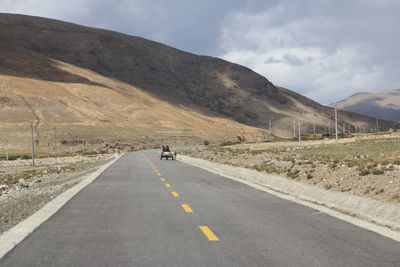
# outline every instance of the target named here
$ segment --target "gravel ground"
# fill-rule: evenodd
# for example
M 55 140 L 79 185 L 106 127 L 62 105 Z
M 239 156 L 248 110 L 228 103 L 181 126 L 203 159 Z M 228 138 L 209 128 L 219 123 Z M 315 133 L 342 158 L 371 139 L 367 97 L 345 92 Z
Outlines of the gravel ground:
M 323 140 L 302 142 L 301 146 L 296 142 L 277 142 L 250 144 L 240 144 L 228 146 L 211 146 L 180 151 L 182 154 L 228 165 L 244 167 L 277 175 L 300 182 L 317 186 L 330 190 L 345 192 L 395 204 L 400 204 L 400 132 L 389 135 L 377 136 L 360 136 L 356 138 L 347 138 L 336 145 L 333 140 Z
M 113 155 L 105 154 L 103 155 L 98 155 L 67 157 L 59 158 L 58 159 L 50 158 L 39 159 L 35 161 L 35 166 L 32 166 L 32 160 L 0 161 L 0 233 L 8 229 L 32 214 L 58 195 L 82 181 L 85 174 L 92 172 L 101 166 L 113 159 Z

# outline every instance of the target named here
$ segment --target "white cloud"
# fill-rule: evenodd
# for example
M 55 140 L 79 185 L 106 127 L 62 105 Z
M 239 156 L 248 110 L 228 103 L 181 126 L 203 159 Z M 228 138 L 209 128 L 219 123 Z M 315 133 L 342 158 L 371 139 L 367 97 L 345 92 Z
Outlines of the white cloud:
M 339 100 L 359 91 L 380 91 L 398 88 L 400 81 L 398 75 L 394 75 L 393 69 L 399 70 L 397 61 L 392 56 L 398 53 L 395 45 L 400 45 L 400 39 L 396 35 L 399 31 L 396 25 L 400 25 L 400 17 L 394 15 L 393 9 L 400 10 L 400 4 L 388 1 L 384 1 L 392 10 L 388 16 L 387 8 L 377 8 L 378 1 L 365 7 L 361 2 L 354 1 L 352 5 L 345 5 L 341 7 L 340 1 L 323 2 L 317 1 L 307 1 L 311 5 L 295 6 L 299 2 L 283 1 L 278 5 L 270 10 L 253 13 L 238 12 L 230 14 L 224 21 L 220 43 L 221 48 L 225 51 L 220 57 L 247 66 L 266 77 L 271 81 L 276 84 L 296 91 L 325 104 Z M 376 19 L 372 20 L 366 11 L 375 14 Z

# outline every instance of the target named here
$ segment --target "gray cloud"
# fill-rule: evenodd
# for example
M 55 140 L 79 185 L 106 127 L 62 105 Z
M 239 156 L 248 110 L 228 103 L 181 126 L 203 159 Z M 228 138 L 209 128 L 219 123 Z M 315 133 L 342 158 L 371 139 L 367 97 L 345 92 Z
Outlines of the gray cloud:
M 267 64 L 270 63 L 278 63 L 283 62 L 281 60 L 273 58 L 274 57 L 269 57 L 268 59 L 263 62 Z
M 284 54 L 283 57 L 284 61 L 290 65 L 296 66 L 300 65 L 304 65 L 303 61 L 295 55 L 291 54 Z
M 218 56 L 244 65 L 262 74 L 274 83 L 299 92 L 320 102 L 327 103 L 335 101 L 360 91 L 382 91 L 400 87 L 399 82 L 400 62 L 397 57 L 400 44 L 400 2 L 396 0 L 347 1 L 343 0 L 324 1 L 314 0 L 295 1 L 285 0 L 264 1 L 260 0 L 222 0 L 216 1 L 176 0 L 172 1 L 154 0 L 143 1 L 139 0 L 72 0 L 66 1 L 44 0 L 2 0 L 0 12 L 18 13 L 48 17 L 69 21 L 90 26 L 105 28 L 158 41 L 194 53 Z

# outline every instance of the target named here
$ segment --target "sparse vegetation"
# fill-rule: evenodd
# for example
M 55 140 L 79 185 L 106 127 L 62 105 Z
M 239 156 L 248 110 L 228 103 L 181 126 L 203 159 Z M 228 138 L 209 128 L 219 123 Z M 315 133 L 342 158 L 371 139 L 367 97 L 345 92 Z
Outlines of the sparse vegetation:
M 394 200 L 400 200 L 400 194 L 398 193 L 392 196 L 393 201 Z
M 285 176 L 288 178 L 342 192 L 348 192 L 387 201 L 398 202 L 393 196 L 400 193 L 395 191 L 400 187 L 400 137 L 394 138 L 385 138 L 381 135 L 369 135 L 371 136 L 354 139 L 349 138 L 348 141 L 338 144 L 324 144 L 319 141 L 307 143 L 299 147 L 296 142 L 276 143 L 272 142 L 247 144 L 243 143 L 229 145 L 225 144 L 186 150 L 180 152 L 189 156 L 202 158 L 226 164 L 245 167 L 272 174 Z
M 333 185 L 330 183 L 326 184 L 325 183 L 324 188 L 327 190 L 331 190 L 329 189 L 333 188 Z
M 376 195 L 384 192 L 384 189 L 382 188 L 380 189 L 375 192 Z
M 337 163 L 336 162 L 332 162 L 334 163 L 329 164 L 329 168 L 333 169 L 337 167 Z
M 364 168 L 360 170 L 359 173 L 360 176 L 364 176 L 370 174 L 370 173 L 369 169 L 365 168 Z
M 299 170 L 296 170 L 292 171 L 288 171 L 286 174 L 286 176 L 292 179 L 297 178 L 299 175 Z
M 379 169 L 373 169 L 372 174 L 375 175 L 379 175 L 384 174 L 384 171 Z

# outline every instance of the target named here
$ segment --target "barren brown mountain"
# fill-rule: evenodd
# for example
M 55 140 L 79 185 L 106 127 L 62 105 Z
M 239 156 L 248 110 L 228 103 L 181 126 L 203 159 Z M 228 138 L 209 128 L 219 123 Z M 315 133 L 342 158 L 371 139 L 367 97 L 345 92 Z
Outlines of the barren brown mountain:
M 0 139 L 13 139 L 11 143 L 19 147 L 27 147 L 30 141 L 29 121 L 33 119 L 37 143 L 47 145 L 53 133 L 53 126 L 57 124 L 57 130 L 60 140 L 81 140 L 85 136 L 93 141 L 110 140 L 132 143 L 136 145 L 147 143 L 176 142 L 180 144 L 198 143 L 203 140 L 220 141 L 243 136 L 248 139 L 263 138 L 269 120 L 273 120 L 273 135 L 289 135 L 292 131 L 293 120 L 302 121 L 303 131 L 310 130 L 312 122 L 316 122 L 317 130 L 326 132 L 328 123 L 333 119 L 333 110 L 289 90 L 275 86 L 265 78 L 245 67 L 212 57 L 195 55 L 158 43 L 141 38 L 49 19 L 20 15 L 0 14 Z M 340 112 L 339 122 L 372 129 L 376 119 L 349 112 Z M 381 121 L 381 128 L 397 127 L 393 122 Z
M 376 93 L 358 93 L 351 96 L 343 100 L 336 103 L 329 105 L 332 106 L 336 105 L 341 109 L 354 112 L 358 112 L 357 113 L 388 120 L 396 121 L 400 122 L 400 89 Z

